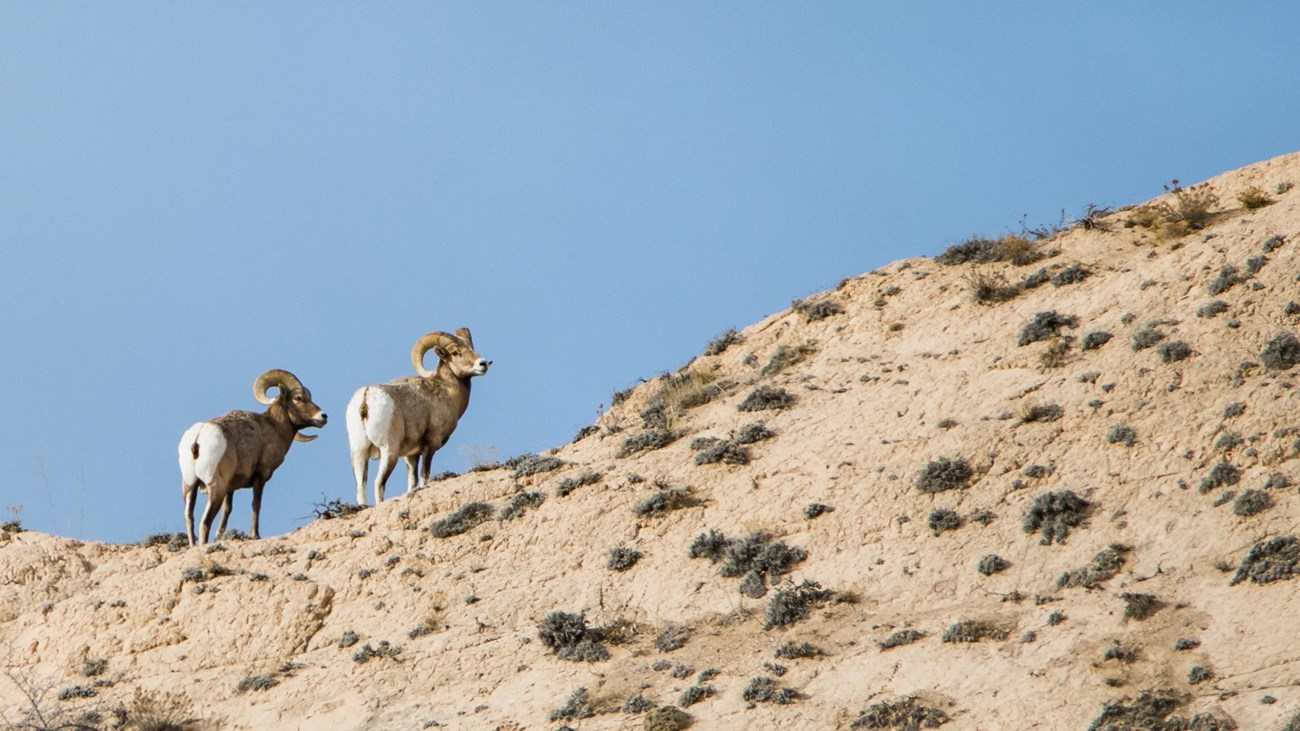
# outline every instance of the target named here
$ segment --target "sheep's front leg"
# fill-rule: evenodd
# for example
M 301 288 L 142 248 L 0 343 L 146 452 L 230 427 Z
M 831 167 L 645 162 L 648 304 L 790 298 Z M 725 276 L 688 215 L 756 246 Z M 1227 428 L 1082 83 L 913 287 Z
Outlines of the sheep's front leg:
M 431 476 L 431 470 L 432 460 L 436 449 L 431 448 L 427 448 L 422 456 L 421 477 L 420 484 L 427 484 Z
M 259 518 L 261 502 L 264 488 L 266 480 L 260 478 L 255 480 L 252 486 L 253 495 L 252 500 L 252 518 L 250 536 L 251 539 L 260 539 L 259 526 Z
M 419 483 L 418 479 L 419 465 L 419 454 L 407 457 L 404 460 L 408 470 L 408 494 L 414 492 Z

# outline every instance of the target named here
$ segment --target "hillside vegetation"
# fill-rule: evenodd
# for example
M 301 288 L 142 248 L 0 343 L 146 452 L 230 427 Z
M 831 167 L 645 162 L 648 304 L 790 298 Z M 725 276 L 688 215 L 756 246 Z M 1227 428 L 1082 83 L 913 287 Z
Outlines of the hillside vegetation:
M 0 646 L 8 678 L 0 678 L 0 728 L 52 728 L 74 720 L 90 728 L 599 729 L 1224 729 L 1300 729 L 1300 651 L 1289 626 L 1300 558 L 1300 415 L 1296 372 L 1300 343 L 1300 155 L 1286 155 L 1117 211 L 1092 209 L 1070 228 L 960 243 L 937 258 L 896 261 L 706 345 L 697 360 L 626 393 L 571 445 L 436 481 L 375 508 L 319 520 L 286 536 L 189 549 L 159 538 L 150 545 L 110 546 L 27 532 L 0 532 Z

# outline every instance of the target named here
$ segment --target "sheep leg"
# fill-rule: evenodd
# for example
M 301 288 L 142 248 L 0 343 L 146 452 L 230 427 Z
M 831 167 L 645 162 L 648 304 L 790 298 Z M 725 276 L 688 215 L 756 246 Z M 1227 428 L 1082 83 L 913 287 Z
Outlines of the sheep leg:
M 431 476 L 431 466 L 433 457 L 436 450 L 432 449 L 427 449 L 422 456 L 421 477 L 420 484 L 427 484 Z
M 407 457 L 404 460 L 408 470 L 408 494 L 414 492 L 419 483 L 418 479 L 419 465 L 419 454 Z
M 208 489 L 208 500 L 201 518 L 200 527 L 200 545 L 206 545 L 208 541 L 212 524 L 224 499 L 225 490 L 209 484 Z
M 183 483 L 182 487 L 185 504 L 185 520 L 190 547 L 193 547 L 197 542 L 193 521 L 193 516 L 198 490 L 198 481 L 193 484 L 189 485 Z
M 369 445 L 359 450 L 353 451 L 351 455 L 353 470 L 357 485 L 357 498 L 356 503 L 359 505 L 366 505 L 366 496 L 365 492 L 368 479 Z
M 252 486 L 253 493 L 252 504 L 252 518 L 250 536 L 251 539 L 260 539 L 259 526 L 259 518 L 261 501 L 265 484 L 265 480 L 257 479 Z
M 222 503 L 222 516 L 218 526 L 216 537 L 219 542 L 227 530 L 228 520 L 232 510 L 232 501 L 233 491 L 227 493 Z
M 375 504 L 377 505 L 382 502 L 384 498 L 387 480 L 396 467 L 398 457 L 391 452 L 391 450 L 383 449 L 380 455 L 380 468 L 375 485 Z

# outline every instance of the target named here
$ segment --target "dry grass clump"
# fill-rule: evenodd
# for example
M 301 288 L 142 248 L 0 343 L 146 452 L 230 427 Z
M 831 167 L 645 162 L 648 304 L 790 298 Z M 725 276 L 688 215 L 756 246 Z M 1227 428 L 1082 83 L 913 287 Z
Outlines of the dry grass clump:
M 661 652 L 668 653 L 684 647 L 691 637 L 693 633 L 690 627 L 682 625 L 668 624 L 658 634 L 655 641 L 656 648 Z
M 942 710 L 919 703 L 915 697 L 907 697 L 893 702 L 885 701 L 871 705 L 850 725 L 850 729 L 883 729 L 887 731 L 918 731 L 922 729 L 938 728 L 951 719 Z
M 983 305 L 990 305 L 1012 300 L 1021 294 L 1023 290 L 1021 285 L 1008 283 L 1006 277 L 999 273 L 970 272 L 966 277 L 966 281 L 974 302 Z
M 126 731 L 198 731 L 202 729 L 215 728 L 215 724 L 194 715 L 192 702 L 182 693 L 148 692 L 137 688 L 130 704 L 125 707 L 125 720 L 122 728 Z
M 1049 343 L 1048 347 L 1039 354 L 1039 363 L 1045 369 L 1056 369 L 1067 364 L 1072 338 L 1062 337 L 1055 339 Z
M 843 314 L 845 310 L 840 301 L 831 297 L 814 302 L 806 300 L 797 300 L 792 303 L 792 309 L 803 317 L 806 322 L 816 322 L 835 315 Z
M 992 621 L 984 620 L 961 620 L 947 627 L 941 640 L 946 643 L 976 643 L 987 639 L 998 640 L 1005 640 L 1010 633 Z
M 713 371 L 698 367 L 694 368 L 687 366 L 675 374 L 662 376 L 656 391 L 648 398 L 647 405 L 640 413 L 644 427 L 651 429 L 674 430 L 686 410 L 706 404 L 727 393 L 735 386 L 734 382 L 719 378 Z
M 1025 411 L 1021 418 L 1021 423 L 1051 422 L 1059 420 L 1063 415 L 1063 408 L 1057 404 L 1038 404 L 1030 407 Z
M 1237 199 L 1244 209 L 1249 210 L 1255 210 L 1271 204 L 1275 201 L 1263 190 L 1257 186 L 1252 185 L 1244 189 L 1237 194 Z
M 973 237 L 964 242 L 951 246 L 933 260 L 937 263 L 949 266 L 970 263 L 985 263 L 1008 262 L 1016 266 L 1025 266 L 1041 260 L 1044 256 L 1033 243 L 1027 239 L 1016 235 L 1008 235 L 997 239 L 989 239 L 981 237 Z
M 1146 228 L 1154 234 L 1158 240 L 1167 240 L 1181 237 L 1202 228 L 1210 222 L 1213 214 L 1213 208 L 1218 202 L 1217 195 L 1204 183 L 1185 189 L 1175 180 L 1164 188 L 1175 196 L 1173 202 L 1160 202 L 1137 207 L 1129 216 L 1128 225 Z
M 1120 594 L 1120 598 L 1125 602 L 1124 619 L 1140 621 L 1148 618 L 1157 612 L 1164 605 L 1155 595 L 1140 593 L 1125 592 Z
M 657 707 L 646 714 L 644 724 L 644 731 L 680 731 L 689 727 L 694 719 L 691 715 L 673 705 Z
M 359 505 L 348 503 L 338 499 L 335 499 L 314 505 L 313 511 L 317 519 L 330 520 L 338 518 L 347 517 L 367 509 L 369 505 Z
M 793 346 L 783 344 L 778 347 L 759 373 L 764 377 L 770 377 L 804 361 L 817 352 L 816 348 L 808 344 Z
M 1040 532 L 1042 536 L 1041 544 L 1048 545 L 1054 542 L 1063 544 L 1068 536 L 1071 528 L 1081 525 L 1086 519 L 1091 507 L 1090 503 L 1070 490 L 1042 493 L 1037 497 L 1023 520 L 1022 527 L 1026 533 Z
M 733 328 L 724 332 L 720 335 L 709 342 L 705 348 L 704 355 L 709 356 L 714 356 L 719 355 L 724 352 L 730 347 L 744 342 L 744 338 Z

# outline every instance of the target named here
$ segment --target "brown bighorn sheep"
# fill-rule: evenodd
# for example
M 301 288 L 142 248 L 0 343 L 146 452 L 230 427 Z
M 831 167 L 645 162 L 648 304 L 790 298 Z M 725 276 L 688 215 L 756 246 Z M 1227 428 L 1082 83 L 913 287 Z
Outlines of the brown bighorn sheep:
M 298 433 L 301 428 L 325 426 L 328 417 L 312 400 L 310 393 L 293 374 L 276 368 L 263 374 L 254 383 L 254 398 L 270 407 L 263 413 L 236 410 L 211 420 L 194 424 L 184 433 L 178 448 L 184 498 L 186 526 L 191 546 L 196 543 L 193 515 L 197 489 L 207 490 L 208 501 L 201 518 L 201 544 L 207 544 L 212 522 L 219 506 L 223 509 L 217 537 L 225 530 L 232 506 L 231 496 L 238 488 L 253 488 L 251 538 L 259 538 L 259 512 L 264 485 L 283 461 L 293 441 L 311 441 L 317 436 Z M 279 391 L 273 400 L 266 394 L 272 387 Z
M 367 386 L 357 390 L 347 407 L 346 420 L 353 470 L 357 485 L 357 504 L 365 504 L 369 459 L 380 460 L 374 491 L 376 505 L 384 499 L 386 483 L 399 458 L 404 458 L 408 468 L 408 493 L 429 477 L 433 455 L 450 437 L 470 400 L 471 378 L 485 374 L 491 364 L 475 351 L 469 329 L 461 328 L 453 335 L 443 332 L 432 332 L 421 338 L 412 349 L 412 362 L 420 376 L 400 378 L 387 384 Z M 441 359 L 435 372 L 425 369 L 423 359 L 431 348 Z

